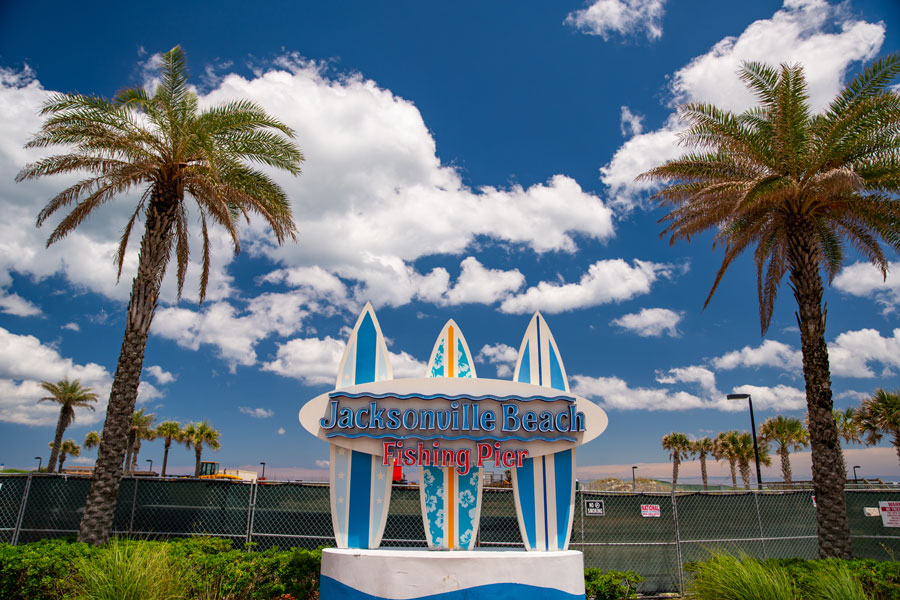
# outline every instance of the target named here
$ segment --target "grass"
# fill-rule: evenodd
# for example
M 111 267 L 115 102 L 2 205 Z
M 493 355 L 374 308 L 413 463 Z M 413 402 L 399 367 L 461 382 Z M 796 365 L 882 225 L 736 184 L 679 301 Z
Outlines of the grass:
M 88 558 L 83 557 L 76 561 L 75 566 L 79 576 L 73 579 L 72 586 L 73 597 L 79 600 L 179 600 L 185 597 L 178 570 L 170 560 L 167 545 L 159 543 L 138 544 L 112 539 L 104 552 L 99 552 Z

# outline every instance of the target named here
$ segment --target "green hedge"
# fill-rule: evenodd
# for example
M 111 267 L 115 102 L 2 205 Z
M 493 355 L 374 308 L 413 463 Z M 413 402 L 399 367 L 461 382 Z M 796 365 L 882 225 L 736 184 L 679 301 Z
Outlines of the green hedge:
M 822 572 L 830 569 L 837 563 L 843 564 L 849 570 L 852 577 L 861 583 L 866 596 L 874 600 L 900 600 L 900 562 L 893 561 L 887 562 L 865 559 L 854 559 L 842 561 L 835 559 L 812 560 L 792 559 L 770 559 L 762 563 L 766 565 L 778 566 L 786 570 L 794 581 L 802 588 L 812 581 L 820 577 Z

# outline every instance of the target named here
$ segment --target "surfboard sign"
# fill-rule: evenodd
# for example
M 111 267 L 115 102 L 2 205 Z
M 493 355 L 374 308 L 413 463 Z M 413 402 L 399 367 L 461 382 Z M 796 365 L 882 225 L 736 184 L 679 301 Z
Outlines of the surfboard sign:
M 375 454 L 338 445 L 331 444 L 329 465 L 330 497 L 333 528 L 337 546 L 341 548 L 376 548 L 380 545 L 387 518 L 391 488 L 391 467 Z M 377 381 L 391 380 L 393 376 L 385 341 L 371 304 L 367 303 L 361 313 L 346 345 L 337 375 L 336 388 Z

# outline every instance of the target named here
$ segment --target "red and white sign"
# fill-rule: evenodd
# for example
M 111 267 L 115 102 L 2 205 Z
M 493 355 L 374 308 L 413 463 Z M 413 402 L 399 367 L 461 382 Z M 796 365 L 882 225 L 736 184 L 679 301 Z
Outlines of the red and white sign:
M 660 505 L 641 505 L 641 517 L 661 517 L 660 509 Z M 899 502 L 895 504 L 900 504 Z
M 900 527 L 900 501 L 879 501 L 879 507 L 884 527 Z

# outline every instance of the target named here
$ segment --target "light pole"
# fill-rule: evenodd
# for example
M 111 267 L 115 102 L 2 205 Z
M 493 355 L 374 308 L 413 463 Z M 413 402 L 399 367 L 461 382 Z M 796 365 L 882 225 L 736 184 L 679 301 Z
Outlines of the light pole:
M 758 446 L 756 433 L 754 413 L 753 411 L 751 395 L 749 394 L 737 393 L 739 394 L 727 394 L 727 400 L 740 400 L 747 399 L 749 403 L 751 422 L 751 432 L 753 441 L 755 461 L 757 476 L 757 484 L 758 490 L 762 490 L 762 485 Z
M 40 472 L 42 463 L 42 457 L 38 456 L 37 456 L 34 458 L 39 461 L 37 471 Z
M 147 461 L 149 464 L 149 471 L 152 475 L 152 471 L 153 463 L 152 459 L 146 459 L 146 463 Z
M 635 470 L 639 467 L 635 466 L 632 466 L 632 471 L 633 487 L 632 492 L 636 491 L 636 487 Z
M 265 479 L 265 470 L 266 462 L 260 462 L 259 464 L 263 465 L 262 466 L 262 473 L 260 478 L 263 479 Z
M 855 471 L 859 468 L 862 468 L 858 465 L 852 467 L 854 475 L 854 483 L 857 484 L 858 484 L 857 472 Z

